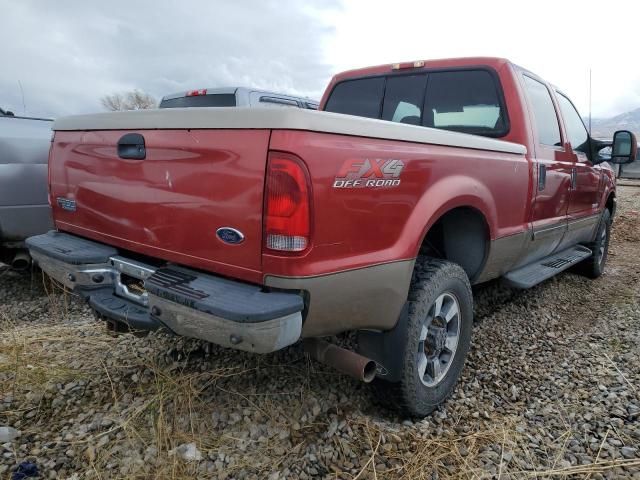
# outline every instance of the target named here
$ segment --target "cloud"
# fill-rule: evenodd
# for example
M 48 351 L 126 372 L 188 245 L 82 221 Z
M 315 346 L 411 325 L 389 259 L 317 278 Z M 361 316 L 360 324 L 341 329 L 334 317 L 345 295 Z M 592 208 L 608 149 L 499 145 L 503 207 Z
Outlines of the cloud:
M 632 52 L 637 42 L 637 31 L 615 22 L 640 16 L 640 4 L 621 0 L 585 0 L 581 3 L 544 0 L 524 3 L 510 0 L 437 2 L 420 0 L 306 0 L 258 1 L 188 0 L 173 3 L 166 0 L 113 0 L 102 2 L 79 0 L 50 1 L 26 0 L 0 0 L 2 23 L 0 30 L 0 106 L 22 113 L 22 102 L 18 80 L 23 84 L 27 113 L 52 116 L 101 110 L 99 98 L 106 94 L 137 88 L 156 96 L 194 88 L 236 85 L 252 86 L 319 98 L 331 75 L 341 70 L 406 60 L 469 56 L 503 56 L 539 74 L 566 92 L 585 116 L 589 109 L 589 69 L 592 73 L 592 105 L 594 117 L 610 116 L 640 107 L 640 63 L 634 61 Z
M 478 56 L 492 56 L 505 57 L 541 76 L 567 93 L 585 116 L 589 109 L 589 70 L 592 69 L 592 107 L 595 116 L 612 115 L 640 107 L 640 99 L 632 93 L 640 83 L 640 63 L 635 60 L 634 52 L 639 38 L 637 28 L 628 28 L 640 15 L 640 3 L 621 0 L 588 0 L 565 2 L 554 0 L 539 0 L 526 2 L 509 0 L 462 0 L 450 1 L 396 0 L 392 2 L 377 0 L 348 0 L 341 11 L 328 13 L 329 20 L 335 25 L 335 33 L 327 40 L 327 56 L 338 70 L 410 60 Z
M 159 98 L 168 93 L 195 88 L 238 85 L 251 86 L 319 98 L 332 73 L 331 66 L 324 60 L 323 39 L 333 33 L 330 26 L 317 20 L 314 8 L 301 6 L 294 0 L 256 2 L 240 0 L 234 2 L 201 0 L 180 2 L 156 1 L 129 1 L 89 2 L 82 0 L 54 2 L 0 0 L 3 22 L 0 31 L 0 106 L 22 113 L 22 101 L 18 80 L 23 85 L 27 114 L 53 116 L 102 110 L 98 99 L 105 94 L 138 88 Z M 339 3 L 322 2 L 323 8 L 339 8 Z

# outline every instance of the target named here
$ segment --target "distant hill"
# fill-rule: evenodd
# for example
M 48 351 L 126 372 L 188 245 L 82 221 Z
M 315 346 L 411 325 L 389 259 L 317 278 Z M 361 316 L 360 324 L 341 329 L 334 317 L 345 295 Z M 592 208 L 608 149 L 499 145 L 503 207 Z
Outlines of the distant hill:
M 610 139 L 615 131 L 624 129 L 629 130 L 640 136 L 640 108 L 609 118 L 604 119 L 600 118 L 592 118 L 592 136 L 596 138 L 606 138 Z M 585 119 L 585 123 L 588 127 L 588 119 Z

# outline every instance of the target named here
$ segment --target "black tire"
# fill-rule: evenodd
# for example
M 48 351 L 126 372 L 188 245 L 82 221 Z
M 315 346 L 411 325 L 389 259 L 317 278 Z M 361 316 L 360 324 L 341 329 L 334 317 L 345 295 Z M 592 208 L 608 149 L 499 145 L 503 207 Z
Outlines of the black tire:
M 392 383 L 377 379 L 374 383 L 374 390 L 382 402 L 387 405 L 392 404 L 404 414 L 415 417 L 423 417 L 429 414 L 450 396 L 461 373 L 470 344 L 473 319 L 473 301 L 471 288 L 468 277 L 459 265 L 446 261 L 420 255 L 416 262 L 409 294 L 408 324 L 400 382 Z M 454 326 L 457 330 L 457 344 L 452 355 L 443 342 L 453 335 Z M 441 379 L 436 382 L 436 376 L 431 376 L 436 364 L 445 365 L 441 358 L 447 358 L 446 369 L 440 371 Z M 458 315 L 449 320 L 444 318 L 445 302 L 449 302 L 448 312 L 457 307 Z M 437 308 L 436 303 L 441 298 L 439 315 L 427 324 L 428 318 L 434 314 Z M 427 366 L 424 375 L 420 375 L 420 363 L 426 361 Z M 420 341 L 426 327 L 427 331 L 426 340 Z M 439 354 L 438 346 L 443 347 Z M 455 321 L 458 325 L 450 326 Z M 437 322 L 445 324 L 440 327 Z
M 593 279 L 600 277 L 604 272 L 607 259 L 611 228 L 611 216 L 609 210 L 605 209 L 602 215 L 595 239 L 595 241 L 588 245 L 593 251 L 593 255 L 579 264 L 578 269 L 579 273 Z

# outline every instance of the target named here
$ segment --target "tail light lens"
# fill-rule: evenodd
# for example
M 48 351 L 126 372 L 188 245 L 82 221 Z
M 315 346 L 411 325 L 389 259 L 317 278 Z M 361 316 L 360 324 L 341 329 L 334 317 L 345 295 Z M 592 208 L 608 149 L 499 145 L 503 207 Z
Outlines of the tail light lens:
M 309 179 L 305 166 L 300 159 L 292 155 L 279 152 L 270 152 L 267 170 L 265 202 L 265 214 L 264 231 L 265 247 L 270 250 L 285 252 L 302 252 L 310 245 L 310 213 L 311 207 Z

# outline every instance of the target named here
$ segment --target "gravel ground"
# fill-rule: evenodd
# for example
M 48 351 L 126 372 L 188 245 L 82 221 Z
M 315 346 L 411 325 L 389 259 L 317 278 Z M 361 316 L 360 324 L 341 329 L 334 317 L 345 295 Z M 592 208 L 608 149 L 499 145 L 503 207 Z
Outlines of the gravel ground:
M 299 345 L 268 356 L 251 355 L 162 334 L 111 337 L 83 304 L 46 286 L 40 274 L 20 275 L 5 270 L 0 276 L 0 478 L 9 478 L 19 462 L 34 461 L 43 478 L 208 478 L 231 479 L 326 478 L 585 478 L 640 478 L 640 187 L 620 187 L 620 199 L 606 275 L 594 282 L 568 272 L 526 292 L 507 289 L 495 283 L 477 288 L 472 349 L 462 378 L 452 398 L 429 418 L 415 422 L 381 410 L 367 387 L 305 358 Z

